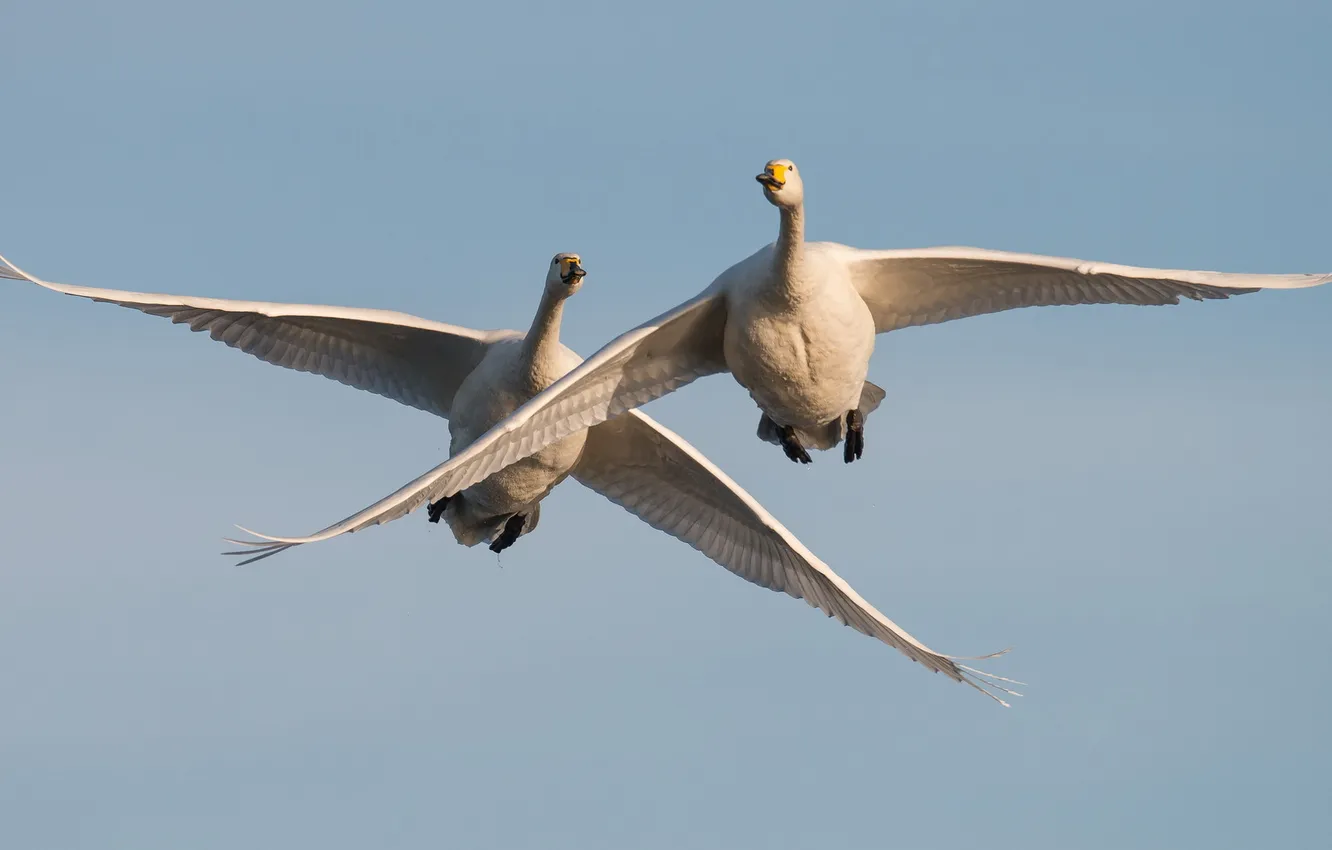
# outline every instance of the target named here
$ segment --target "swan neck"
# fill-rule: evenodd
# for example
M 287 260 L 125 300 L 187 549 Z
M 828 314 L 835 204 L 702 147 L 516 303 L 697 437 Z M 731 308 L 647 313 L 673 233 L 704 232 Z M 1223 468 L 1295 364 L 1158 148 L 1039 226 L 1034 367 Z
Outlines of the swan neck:
M 776 243 L 775 260 L 778 277 L 783 283 L 788 295 L 798 295 L 794 290 L 798 281 L 802 278 L 800 273 L 804 252 L 804 225 L 803 204 L 789 208 L 781 208 L 779 236 Z
M 525 366 L 534 373 L 542 370 L 544 364 L 552 363 L 557 356 L 559 344 L 559 333 L 565 299 L 552 289 L 546 289 L 530 328 L 523 342 L 523 358 Z

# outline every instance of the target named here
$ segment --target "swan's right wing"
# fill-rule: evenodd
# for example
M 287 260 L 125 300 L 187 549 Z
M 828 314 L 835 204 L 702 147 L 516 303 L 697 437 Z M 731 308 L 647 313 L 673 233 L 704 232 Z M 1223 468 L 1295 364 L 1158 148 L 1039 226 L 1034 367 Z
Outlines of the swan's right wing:
M 1003 703 L 991 689 L 1011 694 L 1007 688 L 977 677 L 1008 681 L 967 667 L 926 647 L 871 605 L 748 494 L 689 443 L 637 410 L 590 428 L 582 456 L 572 476 L 657 529 L 682 540 L 734 574 L 754 584 L 798 598 L 857 631 L 888 644 L 929 669 L 972 686 Z
M 299 371 L 312 372 L 446 418 L 459 384 L 476 368 L 491 343 L 520 335 L 514 331 L 479 331 L 385 310 L 241 301 L 133 292 L 51 283 L 31 276 L 0 256 L 0 277 L 25 280 L 57 292 L 127 307 L 189 326 L 192 331 L 208 331 L 212 338 L 269 363 Z
M 725 370 L 722 343 L 725 318 L 725 298 L 711 290 L 618 338 L 501 421 L 458 454 L 373 505 L 317 533 L 303 537 L 276 537 L 242 529 L 267 542 L 233 541 L 257 547 L 255 552 L 264 557 L 291 546 L 316 542 L 400 518 L 428 503 L 457 493 L 554 442 L 659 397 L 698 378 Z
M 1136 267 L 1058 257 L 967 247 L 944 247 L 898 250 L 863 250 L 824 242 L 825 249 L 837 252 L 850 270 L 853 282 L 875 318 L 878 333 L 1025 307 L 1092 304 L 1175 305 L 1183 298 L 1198 300 L 1222 299 L 1263 289 L 1296 289 L 1332 283 L 1332 274 L 1248 274 Z

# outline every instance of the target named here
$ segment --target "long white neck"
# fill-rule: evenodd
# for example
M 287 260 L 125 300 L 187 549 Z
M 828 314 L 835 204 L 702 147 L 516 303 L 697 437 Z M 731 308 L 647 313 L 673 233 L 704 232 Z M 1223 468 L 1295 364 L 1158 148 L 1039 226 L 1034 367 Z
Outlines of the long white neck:
M 522 354 L 524 365 L 534 373 L 542 370 L 545 364 L 553 363 L 558 356 L 560 326 L 565 298 L 549 286 L 544 292 L 539 306 L 530 328 L 523 341 Z
M 779 294 L 789 300 L 800 300 L 805 293 L 801 290 L 805 277 L 801 274 L 804 255 L 804 227 L 803 204 L 792 207 L 780 207 L 780 222 L 779 235 L 775 245 L 774 262 Z

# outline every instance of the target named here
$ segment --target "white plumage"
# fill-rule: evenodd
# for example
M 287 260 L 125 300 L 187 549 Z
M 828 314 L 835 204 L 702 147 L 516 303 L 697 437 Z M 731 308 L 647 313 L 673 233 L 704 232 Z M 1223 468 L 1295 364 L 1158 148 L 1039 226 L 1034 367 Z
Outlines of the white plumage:
M 513 465 L 456 493 L 443 512 L 458 540 L 467 545 L 500 536 L 509 518 L 537 512 L 540 500 L 567 474 L 655 527 L 680 539 L 746 581 L 802 599 L 842 623 L 891 646 L 930 669 L 972 686 L 1006 705 L 999 694 L 1014 692 L 984 679 L 1011 682 L 969 667 L 927 648 L 873 607 L 740 487 L 687 442 L 637 410 L 565 436 L 566 443 L 550 440 L 523 460 L 545 453 L 540 463 Z M 559 305 L 575 289 L 562 280 L 570 255 L 556 255 L 538 313 L 528 334 L 508 330 L 478 331 L 382 310 L 221 300 L 131 292 L 51 283 L 32 277 L 0 257 L 0 277 L 26 280 L 57 292 L 112 303 L 171 319 L 275 365 L 316 373 L 449 419 L 455 454 L 580 362 L 582 358 L 558 343 Z M 302 544 L 394 520 L 428 503 L 431 472 L 369 509 L 309 538 L 236 541 L 247 564 Z M 527 534 L 536 526 L 534 516 L 518 533 Z
M 731 370 L 764 410 L 759 435 L 775 441 L 781 428 L 788 428 L 799 444 L 822 448 L 833 446 L 848 433 L 847 413 L 869 415 L 882 397 L 882 390 L 863 380 L 876 333 L 1023 307 L 1086 304 L 1174 305 L 1182 297 L 1195 300 L 1222 299 L 1263 289 L 1297 289 L 1332 282 L 1332 274 L 1244 274 L 1144 268 L 964 247 L 864 251 L 836 243 L 803 242 L 803 184 L 790 160 L 773 160 L 758 177 L 780 214 L 779 238 L 721 273 L 701 294 L 619 336 L 449 460 L 353 517 L 309 537 L 272 538 L 294 543 L 322 540 L 399 514 L 404 506 L 451 495 L 560 439 L 606 421 L 708 375 Z

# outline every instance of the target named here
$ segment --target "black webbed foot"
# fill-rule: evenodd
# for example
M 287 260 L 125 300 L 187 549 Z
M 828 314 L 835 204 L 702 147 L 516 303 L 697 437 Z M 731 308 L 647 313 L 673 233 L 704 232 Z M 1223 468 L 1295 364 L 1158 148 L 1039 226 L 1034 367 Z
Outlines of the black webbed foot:
M 502 531 L 492 542 L 489 547 L 492 552 L 499 553 L 513 545 L 521 534 L 526 522 L 526 515 L 515 514 L 507 520 Z
M 779 428 L 780 443 L 786 456 L 792 461 L 803 464 L 812 463 L 812 459 L 808 452 L 801 444 L 795 433 L 795 429 L 790 426 L 784 426 Z
M 449 497 L 444 497 L 437 501 L 429 503 L 427 509 L 429 523 L 438 523 L 446 508 L 449 501 Z
M 848 464 L 862 457 L 864 446 L 864 425 L 863 418 L 858 410 L 852 410 L 847 413 L 846 417 L 847 431 L 844 443 L 844 462 Z

